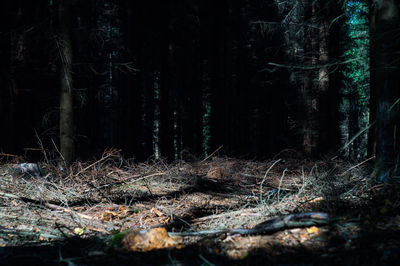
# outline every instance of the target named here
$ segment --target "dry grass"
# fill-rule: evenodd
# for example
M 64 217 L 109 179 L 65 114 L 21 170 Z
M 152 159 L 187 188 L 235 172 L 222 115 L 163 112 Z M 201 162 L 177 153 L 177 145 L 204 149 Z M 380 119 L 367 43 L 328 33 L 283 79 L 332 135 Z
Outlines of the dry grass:
M 2 164 L 0 176 L 0 227 L 2 231 L 0 237 L 0 246 L 16 245 L 20 242 L 46 242 L 69 236 L 78 235 L 85 237 L 101 234 L 106 236 L 118 231 L 129 229 L 157 227 L 164 224 L 170 231 L 187 231 L 210 230 L 233 228 L 250 228 L 270 218 L 284 214 L 316 210 L 321 210 L 331 213 L 339 213 L 341 206 L 355 206 L 362 203 L 368 195 L 365 180 L 368 170 L 364 164 L 354 168 L 342 160 L 312 162 L 295 158 L 277 158 L 271 161 L 257 162 L 215 157 L 198 163 L 187 163 L 180 161 L 170 164 L 160 161 L 152 161 L 138 164 L 123 160 L 116 149 L 104 153 L 99 160 L 89 163 L 78 162 L 67 169 L 62 169 L 55 164 L 39 164 L 46 173 L 44 177 L 13 176 L 9 173 L 7 164 Z

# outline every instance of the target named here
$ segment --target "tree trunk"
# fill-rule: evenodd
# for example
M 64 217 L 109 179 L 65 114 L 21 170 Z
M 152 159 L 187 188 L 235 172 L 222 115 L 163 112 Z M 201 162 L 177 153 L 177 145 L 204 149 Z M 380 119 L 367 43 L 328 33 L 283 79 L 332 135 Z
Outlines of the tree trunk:
M 373 177 L 377 178 L 380 183 L 391 183 L 390 177 L 394 174 L 393 170 L 396 169 L 396 162 L 400 152 L 395 148 L 399 131 L 399 126 L 398 121 L 396 122 L 399 111 L 398 103 L 394 104 L 399 97 L 400 80 L 399 75 L 399 63 L 397 54 L 399 50 L 400 38 L 392 39 L 398 31 L 399 21 L 399 8 L 395 0 L 374 0 L 371 7 L 372 16 L 371 23 L 371 38 L 373 38 L 373 49 L 371 52 L 374 58 L 374 65 L 370 66 L 374 73 L 372 82 L 376 87 L 377 111 L 376 162 L 375 169 Z
M 73 88 L 72 81 L 72 48 L 70 28 L 71 24 L 69 1 L 65 0 L 60 0 L 58 4 L 59 18 L 60 41 L 58 43 L 60 51 L 62 64 L 61 69 L 60 105 L 60 150 L 65 163 L 68 164 L 73 160 L 75 147 L 74 146 L 74 130 L 73 107 L 73 97 L 72 92 Z
M 319 63 L 321 66 L 318 71 L 318 78 L 319 112 L 320 112 L 319 119 L 319 149 L 321 152 L 334 151 L 338 148 L 334 144 L 337 140 L 333 134 L 336 131 L 335 126 L 334 115 L 330 115 L 336 111 L 331 109 L 335 108 L 334 104 L 337 98 L 331 98 L 333 94 L 329 91 L 338 89 L 330 86 L 332 76 L 331 76 L 327 65 L 330 61 L 330 55 L 329 50 L 330 42 L 330 27 L 329 14 L 322 12 L 325 15 L 320 16 L 319 29 Z
M 305 27 L 304 52 L 304 63 L 312 68 L 304 70 L 304 76 L 302 92 L 305 116 L 303 122 L 303 148 L 306 153 L 313 156 L 323 154 L 328 152 L 332 153 L 336 151 L 339 145 L 338 106 L 338 94 L 339 86 L 336 81 L 338 77 L 336 72 L 329 68 L 329 64 L 339 55 L 339 48 L 336 46 L 338 42 L 338 24 L 333 22 L 339 15 L 340 9 L 338 3 L 326 3 L 322 1 L 306 1 L 304 13 L 305 18 L 304 22 L 310 25 Z
M 229 139 L 227 136 L 232 133 L 228 131 L 228 122 L 229 117 L 227 111 L 227 103 L 230 99 L 229 95 L 225 95 L 226 87 L 226 66 L 225 64 L 226 52 L 224 44 L 224 39 L 226 35 L 226 10 L 227 0 L 222 0 L 220 1 L 205 1 L 210 4 L 210 8 L 212 15 L 211 21 L 212 21 L 210 32 L 211 51 L 210 52 L 210 67 L 212 65 L 210 87 L 211 95 L 210 99 L 211 105 L 211 118 L 210 122 L 211 130 L 211 150 L 214 150 L 224 144 L 224 149 L 229 151 L 230 145 Z
M 377 89 L 376 78 L 375 76 L 376 72 L 373 68 L 376 64 L 375 59 L 375 55 L 374 51 L 376 50 L 375 45 L 375 39 L 374 35 L 373 28 L 375 28 L 374 24 L 374 17 L 372 5 L 370 7 L 370 13 L 369 17 L 370 21 L 370 76 L 370 94 L 369 107 L 370 111 L 369 122 L 370 125 L 376 123 L 377 115 Z M 368 132 L 367 156 L 368 158 L 371 157 L 376 156 L 376 143 L 377 139 L 376 124 L 371 126 Z M 371 4 L 374 0 L 370 0 Z
M 16 7 L 18 8 L 17 15 L 9 17 L 7 22 L 9 27 L 12 29 L 9 35 L 9 40 L 3 52 L 9 57 L 2 62 L 6 62 L 6 72 L 4 73 L 7 81 L 5 85 L 6 85 L 8 93 L 7 96 L 7 104 L 6 121 L 8 125 L 4 128 L 7 133 L 6 138 L 8 139 L 7 144 L 4 148 L 10 152 L 19 152 L 21 147 L 21 134 L 17 134 L 23 128 L 19 125 L 22 124 L 19 118 L 18 111 L 20 100 L 20 90 L 21 70 L 25 64 L 25 55 L 26 49 L 24 32 L 19 29 L 23 28 L 23 13 L 21 3 Z M 11 10 L 10 6 L 5 6 L 11 4 L 6 2 L 7 3 L 3 6 L 9 13 Z M 6 32 L 9 29 L 5 28 Z
M 318 89 L 319 84 L 316 77 L 318 74 L 314 68 L 310 70 L 305 70 L 303 82 L 302 94 L 305 116 L 303 122 L 303 150 L 309 155 L 315 155 L 317 151 L 318 147 L 319 132 L 318 115 L 319 104 Z M 316 5 L 313 1 L 305 0 L 305 22 L 310 24 L 311 27 L 305 29 L 305 38 L 304 42 L 305 60 L 306 64 L 310 66 L 315 67 L 317 63 L 318 50 L 317 41 L 318 35 L 319 33 L 316 28 Z
M 325 152 L 332 153 L 336 152 L 340 146 L 339 105 L 339 93 L 342 82 L 341 66 L 336 66 L 333 68 L 328 68 L 329 82 L 326 94 L 321 101 L 321 105 L 326 115 L 321 118 L 325 131 L 321 133 L 322 137 L 320 140 L 323 146 Z M 341 5 L 338 1 L 331 1 L 329 5 L 325 9 L 329 16 L 329 20 L 325 21 L 324 30 L 328 31 L 327 47 L 329 56 L 329 63 L 334 63 L 342 54 L 341 42 L 340 38 L 341 34 L 340 30 L 342 26 L 343 19 L 336 20 L 343 12 Z M 323 12 L 322 16 L 324 16 Z

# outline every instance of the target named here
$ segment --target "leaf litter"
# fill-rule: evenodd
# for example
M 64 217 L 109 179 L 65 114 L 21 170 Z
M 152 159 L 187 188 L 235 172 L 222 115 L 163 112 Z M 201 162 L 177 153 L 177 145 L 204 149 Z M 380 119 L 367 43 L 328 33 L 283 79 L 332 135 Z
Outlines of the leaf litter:
M 288 154 L 282 154 L 272 160 L 259 162 L 229 158 L 212 157 L 202 161 L 168 163 L 162 160 L 137 163 L 123 159 L 117 150 L 109 150 L 97 161 L 85 163 L 79 162 L 65 170 L 56 163 L 38 163 L 42 174 L 27 176 L 27 172 L 15 171 L 15 164 L 23 161 L 5 162 L 0 166 L 0 260 L 7 264 L 16 263 L 28 264 L 34 260 L 45 264 L 68 263 L 83 265 L 135 262 L 145 264 L 191 264 L 260 263 L 264 264 L 299 263 L 317 264 L 350 263 L 390 263 L 398 258 L 400 238 L 399 190 L 397 186 L 373 186 L 368 184 L 369 165 L 365 164 L 354 167 L 347 162 L 338 159 L 315 161 Z

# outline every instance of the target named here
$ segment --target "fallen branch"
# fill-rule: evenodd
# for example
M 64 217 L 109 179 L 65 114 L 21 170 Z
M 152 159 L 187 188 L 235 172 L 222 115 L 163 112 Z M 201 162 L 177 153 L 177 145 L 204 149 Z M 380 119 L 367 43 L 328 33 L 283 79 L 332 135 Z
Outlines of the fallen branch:
M 101 186 L 93 188 L 87 189 L 81 192 L 86 193 L 92 191 L 101 189 L 107 187 L 118 185 L 127 184 L 131 184 L 150 177 L 157 176 L 166 175 L 166 173 L 160 172 L 161 173 L 156 173 L 148 175 L 142 177 L 139 176 L 141 175 L 136 175 L 121 181 L 107 184 L 105 184 Z M 128 182 L 126 181 L 136 177 L 140 177 L 141 178 L 136 179 Z
M 156 173 L 144 176 L 129 182 L 130 183 L 134 183 L 144 179 L 150 178 L 148 177 L 159 176 L 165 175 L 168 173 L 163 172 L 160 172 Z M 124 183 L 128 183 L 126 181 L 135 177 L 139 177 L 140 175 L 138 176 L 131 177 L 129 178 L 124 180 Z
M 235 215 L 240 214 L 240 215 L 244 213 L 244 210 L 238 210 L 236 211 L 226 212 L 224 213 L 211 215 L 194 219 L 191 221 L 195 223 L 216 219 L 227 216 Z M 245 210 L 246 211 L 250 213 L 253 213 L 258 211 L 262 208 L 258 207 L 257 208 L 253 208 Z
M 0 153 L 0 156 L 7 157 L 13 157 L 17 158 L 21 156 L 10 154 L 4 153 Z
M 5 235 L 7 236 L 12 235 L 16 235 L 24 237 L 29 236 L 29 237 L 33 236 L 46 238 L 55 239 L 63 239 L 63 237 L 51 234 L 38 232 L 24 231 L 0 231 L 0 235 Z
M 194 232 L 172 232 L 168 234 L 175 236 L 202 236 L 217 235 L 225 233 L 231 235 L 237 234 L 242 235 L 253 235 L 257 234 L 270 233 L 282 230 L 293 228 L 299 228 L 313 226 L 317 226 L 326 225 L 332 222 L 334 220 L 329 218 L 328 214 L 324 213 L 316 212 L 310 212 L 306 213 L 293 214 L 272 219 L 271 219 L 259 224 L 255 227 L 251 229 L 240 228 L 236 229 L 207 230 Z
M 78 176 L 82 173 L 103 161 L 111 157 L 117 156 L 115 155 L 121 151 L 119 150 L 111 150 L 113 151 L 108 152 L 108 154 L 102 156 L 102 158 L 86 167 L 83 169 L 82 169 L 72 176 L 78 177 L 76 176 Z
M 70 212 L 74 213 L 79 216 L 86 219 L 93 219 L 93 217 L 87 215 L 81 214 L 66 208 L 58 206 L 58 205 L 52 203 L 44 202 L 37 200 L 8 193 L 6 193 L 0 192 L 0 196 L 3 197 L 7 198 L 18 199 L 22 201 L 34 204 L 38 206 L 46 207 L 50 209 L 57 210 L 61 210 L 66 212 Z

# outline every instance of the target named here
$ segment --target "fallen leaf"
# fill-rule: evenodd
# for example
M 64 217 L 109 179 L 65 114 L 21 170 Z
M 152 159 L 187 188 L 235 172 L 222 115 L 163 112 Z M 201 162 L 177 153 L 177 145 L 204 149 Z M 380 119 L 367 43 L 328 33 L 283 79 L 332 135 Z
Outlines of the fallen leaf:
M 306 229 L 307 231 L 307 233 L 311 234 L 315 233 L 316 235 L 319 231 L 319 228 L 315 226 L 313 226 L 311 227 Z
M 181 248 L 182 238 L 178 237 L 170 237 L 167 232 L 165 228 L 161 227 L 160 228 L 156 228 L 148 230 L 133 231 L 125 234 L 122 239 L 121 244 L 126 250 L 133 251 L 145 251 L 143 252 L 150 251 L 155 249 L 159 249 L 173 247 Z
M 322 197 L 318 197 L 316 198 L 311 200 L 307 203 L 317 203 L 325 200 L 324 199 L 323 197 Z
M 151 213 L 153 213 L 157 215 L 159 217 L 165 216 L 164 215 L 164 213 L 155 208 L 152 208 L 151 211 Z
M 127 206 L 121 205 L 123 206 L 118 206 L 118 208 L 117 209 L 113 208 L 109 208 L 102 213 L 100 217 L 101 220 L 106 221 L 117 221 L 125 217 L 126 217 L 129 212 L 129 208 Z
M 75 234 L 81 236 L 79 235 L 83 235 L 84 231 L 84 229 L 82 228 L 75 228 L 74 231 Z

